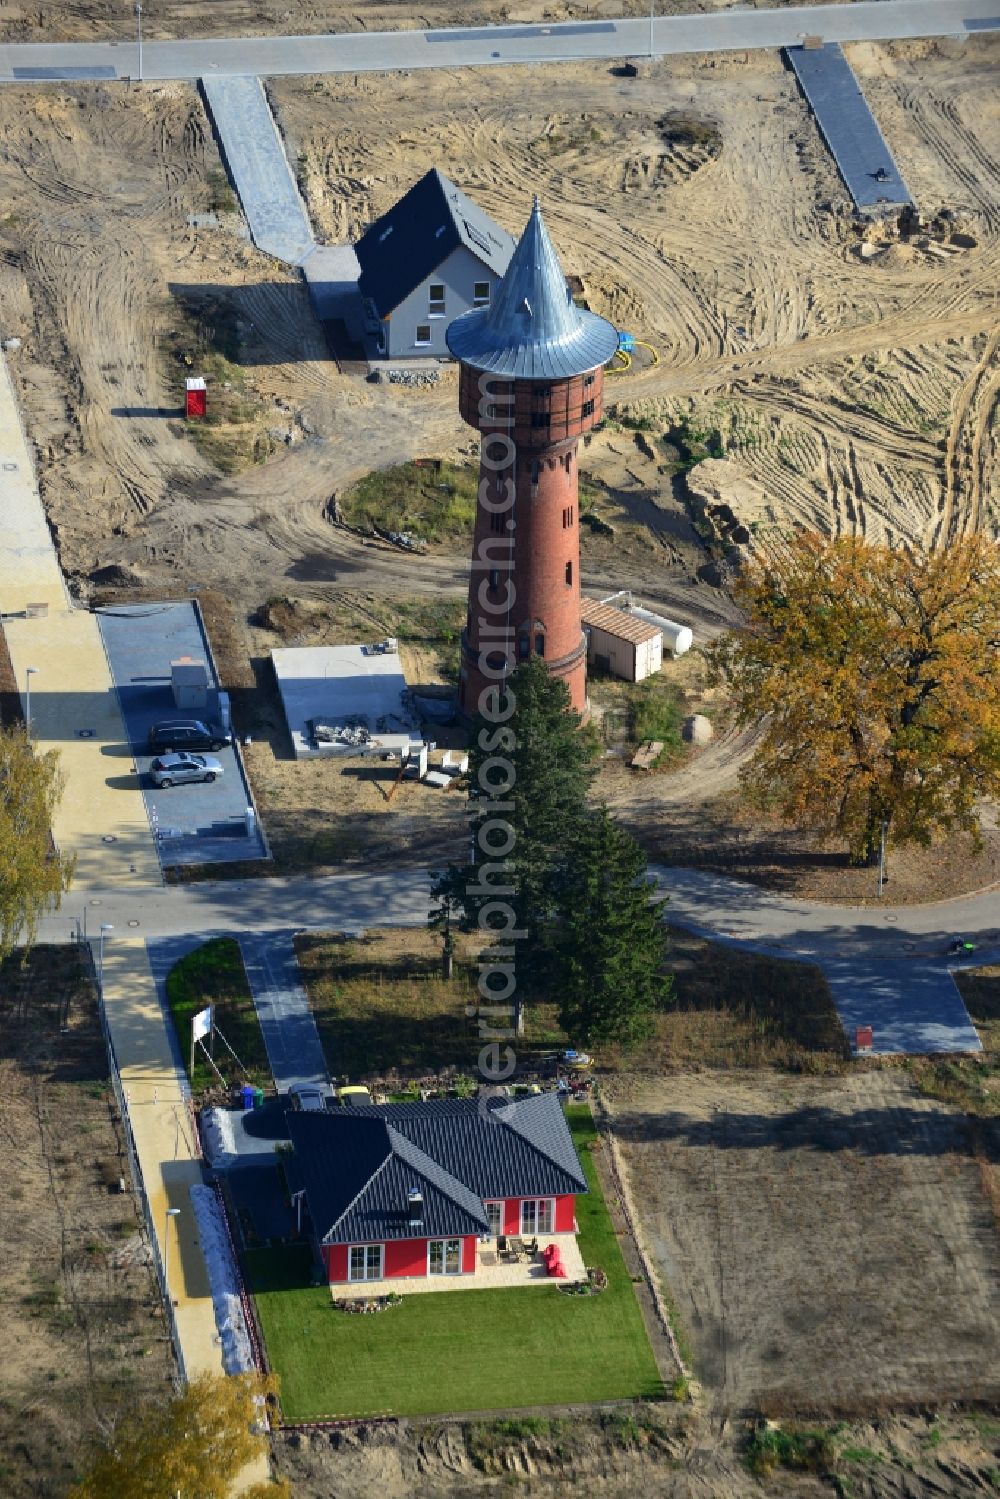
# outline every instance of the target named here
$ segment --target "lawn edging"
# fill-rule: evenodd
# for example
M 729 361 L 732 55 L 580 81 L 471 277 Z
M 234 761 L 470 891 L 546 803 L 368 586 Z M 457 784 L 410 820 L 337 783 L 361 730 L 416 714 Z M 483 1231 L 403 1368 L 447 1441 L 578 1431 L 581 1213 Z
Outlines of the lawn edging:
M 611 1185 L 618 1197 L 618 1206 L 635 1250 L 662 1331 L 668 1343 L 680 1377 L 689 1393 L 696 1382 L 689 1358 L 682 1349 L 675 1322 L 676 1314 L 661 1286 L 651 1259 L 638 1231 L 639 1219 L 632 1198 L 627 1174 L 613 1129 L 613 1115 L 598 1089 L 593 1101 L 601 1138 L 607 1147 L 606 1162 Z

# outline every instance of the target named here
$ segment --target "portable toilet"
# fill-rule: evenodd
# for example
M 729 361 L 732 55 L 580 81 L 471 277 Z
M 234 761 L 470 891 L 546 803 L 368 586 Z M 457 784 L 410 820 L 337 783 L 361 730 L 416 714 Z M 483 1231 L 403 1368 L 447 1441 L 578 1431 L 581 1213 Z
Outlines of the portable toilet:
M 623 330 L 618 330 L 618 346 L 620 351 L 626 353 L 632 353 L 635 349 L 635 338 L 633 334 Z
M 249 1084 L 244 1084 L 240 1091 L 243 1110 L 248 1111 L 253 1110 L 255 1103 L 255 1088 Z
M 207 392 L 205 379 L 201 377 L 186 378 L 185 401 L 185 414 L 188 419 L 202 419 L 206 417 L 207 411 Z

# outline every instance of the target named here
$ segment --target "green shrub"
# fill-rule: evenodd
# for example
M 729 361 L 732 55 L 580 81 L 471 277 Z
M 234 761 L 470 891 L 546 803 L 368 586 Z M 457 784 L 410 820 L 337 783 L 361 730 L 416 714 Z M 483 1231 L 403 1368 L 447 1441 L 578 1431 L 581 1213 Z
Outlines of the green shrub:
M 824 1472 L 832 1468 L 835 1458 L 834 1444 L 830 1432 L 819 1429 L 796 1429 L 788 1430 L 762 1425 L 755 1430 L 748 1444 L 745 1458 L 750 1471 L 759 1476 L 769 1476 L 779 1467 L 797 1471 Z

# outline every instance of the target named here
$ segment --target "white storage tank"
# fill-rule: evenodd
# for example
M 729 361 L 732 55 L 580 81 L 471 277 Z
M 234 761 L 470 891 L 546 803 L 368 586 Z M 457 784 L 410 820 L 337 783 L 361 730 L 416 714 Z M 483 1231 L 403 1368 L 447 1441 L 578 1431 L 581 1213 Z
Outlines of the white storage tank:
M 629 612 L 633 616 L 659 628 L 662 634 L 664 647 L 674 656 L 678 656 L 690 650 L 693 644 L 693 634 L 690 628 L 640 607 L 633 606 Z

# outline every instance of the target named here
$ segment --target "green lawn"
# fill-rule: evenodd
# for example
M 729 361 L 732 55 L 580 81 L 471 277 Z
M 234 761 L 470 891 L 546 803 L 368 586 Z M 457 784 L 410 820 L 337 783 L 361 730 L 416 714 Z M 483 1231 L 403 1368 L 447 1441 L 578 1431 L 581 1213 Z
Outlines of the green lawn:
M 207 942 L 191 951 L 172 968 L 166 979 L 167 999 L 186 1068 L 189 1064 L 192 1021 L 194 1014 L 213 1003 L 217 1028 L 243 1065 L 242 1071 L 220 1040 L 215 1043 L 216 1064 L 228 1083 L 248 1082 L 268 1089 L 272 1082 L 270 1068 L 238 941 L 231 938 L 218 938 Z M 192 1091 L 196 1096 L 219 1085 L 205 1057 L 202 1048 L 197 1047 Z
M 333 1308 L 328 1288 L 307 1286 L 308 1253 L 264 1250 L 247 1255 L 271 1365 L 280 1376 L 282 1404 L 286 1420 L 387 1414 L 417 1415 L 660 1396 L 663 1389 L 632 1285 L 595 1176 L 589 1145 L 597 1136 L 588 1108 L 578 1106 L 567 1111 L 591 1190 L 576 1201 L 580 1243 L 586 1265 L 602 1267 L 610 1277 L 607 1291 L 592 1297 L 568 1297 L 553 1287 L 406 1295 L 402 1304 L 371 1317 L 351 1317 Z

